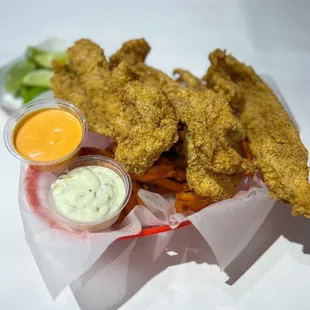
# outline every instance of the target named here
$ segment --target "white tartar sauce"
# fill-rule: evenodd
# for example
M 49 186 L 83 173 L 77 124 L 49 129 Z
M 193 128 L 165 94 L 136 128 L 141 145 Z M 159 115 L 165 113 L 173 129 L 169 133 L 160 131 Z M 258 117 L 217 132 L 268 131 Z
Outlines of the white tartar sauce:
M 76 222 L 90 222 L 105 218 L 111 214 L 119 208 L 126 194 L 124 184 L 120 176 L 115 172 L 108 168 L 100 166 L 87 166 L 75 168 L 67 174 L 60 177 L 52 184 L 52 196 L 56 210 L 65 217 Z

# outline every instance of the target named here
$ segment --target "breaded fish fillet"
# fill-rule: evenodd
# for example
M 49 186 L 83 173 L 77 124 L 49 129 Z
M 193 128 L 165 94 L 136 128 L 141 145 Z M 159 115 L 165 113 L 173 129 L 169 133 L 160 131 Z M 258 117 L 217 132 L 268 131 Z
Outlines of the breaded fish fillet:
M 136 76 L 126 63 L 121 63 L 111 71 L 101 48 L 90 40 L 83 39 L 78 41 L 68 51 L 70 62 L 70 66 L 54 64 L 54 75 L 52 82 L 55 96 L 68 100 L 79 107 L 85 114 L 91 129 L 99 133 L 110 137 L 116 140 L 118 144 L 114 157 L 131 173 L 142 174 L 158 159 L 162 152 L 169 150 L 177 140 L 177 119 L 173 108 L 164 94 L 155 87 L 144 85 L 136 80 Z
M 244 175 L 242 174 L 229 175 L 217 173 L 215 173 L 210 170 L 205 168 L 201 162 L 193 143 L 190 135 L 186 132 L 184 143 L 185 144 L 187 163 L 186 176 L 189 187 L 195 191 L 199 195 L 205 197 L 209 197 L 211 201 L 215 202 L 231 198 L 237 191 L 237 189 Z
M 222 94 L 240 111 L 240 119 L 246 130 L 250 143 L 251 150 L 256 158 L 256 163 L 261 170 L 270 192 L 271 196 L 279 200 L 292 204 L 292 215 L 304 214 L 306 217 L 310 217 L 310 186 L 308 182 L 308 178 L 309 170 L 307 166 L 308 152 L 302 143 L 298 132 L 288 114 L 282 106 L 273 92 L 256 74 L 253 69 L 239 62 L 231 56 L 220 50 L 217 50 L 209 55 L 211 66 L 207 73 L 203 78 L 209 87 Z

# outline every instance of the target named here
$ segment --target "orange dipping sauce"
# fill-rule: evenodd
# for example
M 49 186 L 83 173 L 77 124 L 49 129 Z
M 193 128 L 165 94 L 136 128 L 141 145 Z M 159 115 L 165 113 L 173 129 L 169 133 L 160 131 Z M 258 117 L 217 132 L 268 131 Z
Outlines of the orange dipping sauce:
M 14 145 L 17 152 L 25 158 L 37 162 L 46 162 L 58 160 L 68 155 L 76 149 L 80 143 L 83 137 L 83 130 L 81 122 L 72 114 L 66 110 L 54 108 L 48 108 L 33 112 L 22 119 L 16 126 L 14 133 Z

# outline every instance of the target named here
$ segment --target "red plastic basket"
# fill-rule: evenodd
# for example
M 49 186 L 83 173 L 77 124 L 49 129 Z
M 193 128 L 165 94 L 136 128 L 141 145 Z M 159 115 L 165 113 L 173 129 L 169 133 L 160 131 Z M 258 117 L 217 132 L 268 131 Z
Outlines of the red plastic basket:
M 25 193 L 29 204 L 32 208 L 37 209 L 40 207 L 40 202 L 37 191 L 39 179 L 41 172 L 31 167 L 28 167 L 26 172 L 25 183 Z M 127 239 L 148 236 L 165 232 L 173 230 L 167 225 L 162 225 L 164 226 L 159 226 L 143 227 L 141 232 L 135 235 L 118 238 L 121 239 Z M 180 224 L 176 229 L 191 225 L 191 222 L 187 221 Z

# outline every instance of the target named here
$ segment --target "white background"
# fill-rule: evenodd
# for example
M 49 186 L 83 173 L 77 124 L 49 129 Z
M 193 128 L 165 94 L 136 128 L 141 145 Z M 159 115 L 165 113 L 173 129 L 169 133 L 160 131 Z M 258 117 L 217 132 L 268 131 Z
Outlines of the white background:
M 49 296 L 24 237 L 17 199 L 19 163 L 7 153 L 1 138 L 0 143 L 0 202 L 1 214 L 0 237 L 0 309 L 9 310 L 32 309 L 57 310 L 119 309 L 155 309 L 166 307 L 172 309 L 219 309 L 223 310 L 242 309 L 309 309 L 308 298 L 310 283 L 310 220 L 290 217 L 290 207 L 279 204 L 274 209 L 261 229 L 237 260 L 224 273 L 220 273 L 210 250 L 193 228 L 187 228 L 160 237 L 169 252 L 156 258 L 148 256 L 148 248 L 154 246 L 153 238 L 145 238 L 134 241 L 122 241 L 112 246 L 106 255 L 105 260 L 96 264 L 96 273 L 106 265 L 106 261 L 117 260 L 118 253 L 129 251 L 127 259 L 120 261 L 118 270 L 109 270 L 109 279 L 93 279 L 93 271 L 86 275 L 83 289 L 76 293 L 76 299 L 68 288 L 54 301 Z M 104 47 L 108 56 L 126 40 L 144 36 L 154 48 L 147 62 L 170 73 L 174 67 L 185 67 L 201 77 L 208 65 L 207 54 L 217 47 L 224 48 L 246 63 L 251 64 L 257 72 L 271 75 L 283 94 L 301 129 L 301 133 L 305 143 L 310 149 L 310 126 L 308 122 L 310 115 L 310 42 L 309 38 L 310 22 L 310 1 L 215 1 L 67 1 L 63 0 L 43 1 L 10 1 L 0 0 L 0 66 L 21 54 L 29 44 L 36 44 L 52 34 L 70 41 L 83 37 L 92 38 Z M 7 115 L 0 110 L 0 132 L 1 136 Z M 113 294 L 115 302 L 111 304 L 104 303 L 106 294 Z M 121 273 L 123 264 L 130 264 L 132 271 L 128 274 Z

